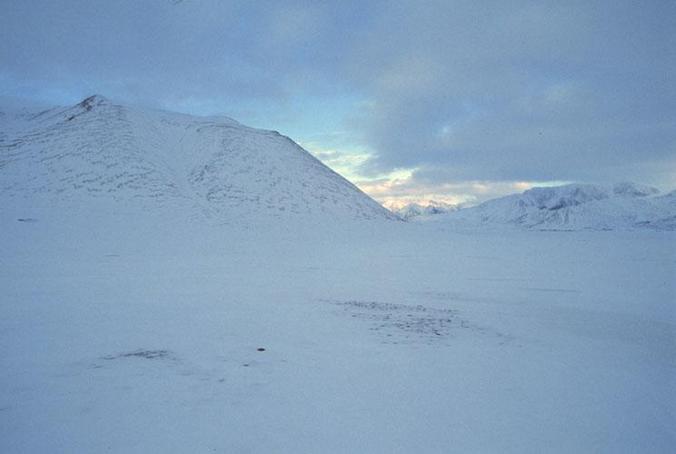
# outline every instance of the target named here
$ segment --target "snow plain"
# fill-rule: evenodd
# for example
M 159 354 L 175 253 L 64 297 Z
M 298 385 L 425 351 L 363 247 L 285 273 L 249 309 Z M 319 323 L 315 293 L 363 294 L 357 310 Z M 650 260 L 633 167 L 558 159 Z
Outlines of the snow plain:
M 85 211 L 3 210 L 0 263 L 2 368 L 0 379 L 0 452 L 422 452 L 671 452 L 676 444 L 676 314 L 674 308 L 675 233 L 671 232 L 453 232 L 438 224 L 366 221 L 325 224 L 284 221 L 258 226 L 217 226 L 130 208 L 104 224 L 93 206 Z
M 444 222 L 403 223 L 280 134 L 246 128 L 229 119 L 206 119 L 128 109 L 97 97 L 76 106 L 5 120 L 0 137 L 0 453 L 188 452 L 273 453 L 624 452 L 673 452 L 676 441 L 676 232 L 645 229 L 629 231 L 549 231 L 459 228 Z

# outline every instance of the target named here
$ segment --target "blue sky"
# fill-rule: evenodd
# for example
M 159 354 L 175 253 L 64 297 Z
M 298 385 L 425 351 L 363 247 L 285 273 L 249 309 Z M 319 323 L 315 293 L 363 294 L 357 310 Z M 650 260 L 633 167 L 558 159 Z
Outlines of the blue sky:
M 81 0 L 3 0 L 0 21 L 0 95 L 52 104 L 71 104 L 95 92 L 126 103 L 198 114 L 227 114 L 244 123 L 284 132 L 380 200 L 391 203 L 418 200 L 475 201 L 541 184 L 568 181 L 603 183 L 630 180 L 673 190 L 676 184 L 676 2 L 582 1 L 559 2 L 483 1 L 358 1 L 322 2 L 178 0 L 113 1 Z

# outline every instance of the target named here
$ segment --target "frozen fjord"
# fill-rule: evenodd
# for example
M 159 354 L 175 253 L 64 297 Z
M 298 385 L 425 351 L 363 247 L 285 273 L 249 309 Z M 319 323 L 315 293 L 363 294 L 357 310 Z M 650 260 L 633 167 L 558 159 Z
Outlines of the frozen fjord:
M 0 323 L 3 370 L 0 389 L 0 443 L 4 452 L 211 452 L 366 452 L 537 451 L 666 452 L 676 444 L 674 409 L 676 363 L 673 232 L 449 232 L 435 225 L 372 221 L 320 226 L 285 221 L 260 227 L 213 226 L 120 215 L 116 226 L 64 216 L 61 220 L 38 217 L 35 222 L 17 222 L 17 216 L 4 218 L 0 278 L 3 290 Z

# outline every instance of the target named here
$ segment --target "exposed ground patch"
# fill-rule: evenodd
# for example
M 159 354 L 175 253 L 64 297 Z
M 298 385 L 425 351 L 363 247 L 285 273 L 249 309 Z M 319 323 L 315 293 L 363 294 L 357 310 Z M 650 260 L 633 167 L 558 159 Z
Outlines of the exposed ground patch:
M 449 337 L 455 327 L 460 328 L 463 323 L 454 310 L 433 308 L 420 305 L 408 305 L 396 304 L 373 301 L 352 301 L 326 301 L 340 308 L 335 314 L 349 317 L 364 322 L 368 322 L 368 329 L 376 333 L 387 343 L 409 343 L 418 342 L 429 343 L 441 341 Z
M 382 338 L 383 343 L 393 344 L 420 343 L 431 345 L 448 343 L 453 338 L 462 334 L 485 335 L 498 338 L 501 345 L 506 343 L 512 338 L 502 333 L 482 327 L 460 316 L 459 312 L 455 309 L 431 307 L 419 304 L 415 305 L 396 304 L 383 302 L 351 300 L 347 301 L 321 300 L 340 308 L 334 313 L 368 324 L 368 329 Z
M 133 351 L 129 352 L 125 352 L 116 354 L 104 356 L 100 359 L 109 360 L 113 360 L 127 358 L 135 358 L 155 360 L 176 360 L 175 356 L 168 350 L 152 350 L 140 349 Z

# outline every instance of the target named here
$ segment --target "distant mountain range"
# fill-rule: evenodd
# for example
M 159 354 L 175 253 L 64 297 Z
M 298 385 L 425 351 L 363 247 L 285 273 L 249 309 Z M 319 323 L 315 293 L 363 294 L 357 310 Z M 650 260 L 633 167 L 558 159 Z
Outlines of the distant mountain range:
M 498 227 L 515 227 L 529 229 L 552 230 L 624 230 L 639 229 L 676 230 L 676 190 L 662 196 L 656 188 L 630 183 L 620 183 L 613 186 L 608 186 L 585 184 L 573 184 L 555 187 L 536 187 L 525 192 L 487 201 L 477 206 L 459 210 L 436 217 L 438 221 L 465 228 Z
M 395 213 L 405 220 L 410 220 L 416 218 L 424 218 L 440 214 L 452 212 L 461 209 L 462 205 L 452 204 L 431 200 L 425 203 L 410 203 L 393 210 Z
M 335 220 L 342 219 L 398 219 L 394 215 L 311 155 L 290 139 L 276 132 L 247 127 L 227 117 L 202 117 L 124 106 L 100 96 L 91 96 L 76 105 L 37 112 L 0 113 L 0 195 L 5 203 L 33 205 L 38 198 L 49 204 L 63 202 L 95 204 L 99 206 L 140 203 L 148 210 L 161 207 L 176 211 L 187 210 L 187 216 L 202 215 L 223 221 L 287 217 Z

